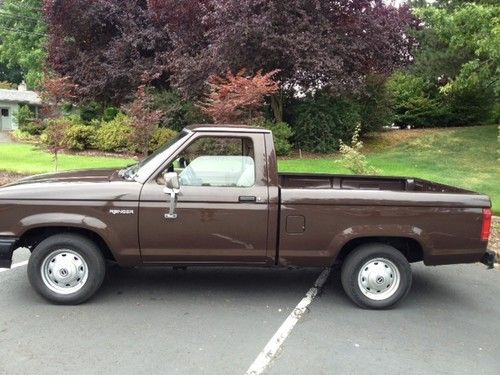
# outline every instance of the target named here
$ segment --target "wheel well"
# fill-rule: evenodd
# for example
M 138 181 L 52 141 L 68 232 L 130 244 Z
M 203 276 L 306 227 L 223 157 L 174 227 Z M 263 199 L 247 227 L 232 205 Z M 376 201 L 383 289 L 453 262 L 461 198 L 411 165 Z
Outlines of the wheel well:
M 53 235 L 60 234 L 77 234 L 85 237 L 93 241 L 101 250 L 105 259 L 116 261 L 109 247 L 100 235 L 90 230 L 81 228 L 69 227 L 42 227 L 29 230 L 22 235 L 17 244 L 18 247 L 27 247 L 32 251 L 37 245 L 45 239 Z
M 423 249 L 419 242 L 411 238 L 403 237 L 364 237 L 350 240 L 344 245 L 337 256 L 335 263 L 342 263 L 348 254 L 355 248 L 363 244 L 372 243 L 383 243 L 392 246 L 398 250 L 406 257 L 409 262 L 417 262 L 423 260 Z

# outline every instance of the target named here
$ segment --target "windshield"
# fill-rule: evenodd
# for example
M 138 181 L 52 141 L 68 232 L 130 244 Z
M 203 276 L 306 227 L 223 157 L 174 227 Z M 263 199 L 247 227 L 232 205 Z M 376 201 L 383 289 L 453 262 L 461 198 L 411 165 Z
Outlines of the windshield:
M 192 133 L 188 131 L 184 130 L 174 138 L 156 151 L 139 162 L 119 171 L 120 176 L 128 180 L 135 180 L 142 183 L 166 160 L 167 156 L 173 152 L 182 144 L 183 144 Z

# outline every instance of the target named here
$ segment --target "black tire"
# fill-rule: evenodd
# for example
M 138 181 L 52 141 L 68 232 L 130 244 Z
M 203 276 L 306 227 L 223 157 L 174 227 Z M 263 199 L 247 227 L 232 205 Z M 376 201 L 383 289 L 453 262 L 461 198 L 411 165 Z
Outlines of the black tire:
M 405 256 L 396 249 L 388 245 L 380 243 L 371 243 L 362 245 L 353 250 L 347 257 L 342 265 L 341 276 L 341 281 L 344 289 L 348 297 L 360 307 L 368 309 L 386 309 L 391 307 L 402 300 L 408 293 L 411 287 L 412 280 L 411 267 Z M 360 275 L 361 268 L 373 259 L 374 261 L 373 265 L 378 265 L 377 258 L 382 258 L 381 264 L 390 270 L 394 265 L 399 273 L 399 285 L 393 282 L 392 291 L 389 291 L 390 282 L 384 281 L 384 277 L 380 278 L 381 287 L 381 291 L 377 291 L 378 287 L 369 291 L 360 287 L 358 280 L 358 276 L 364 281 L 363 274 Z M 387 298 L 376 300 L 372 298 L 383 298 L 384 289 L 387 285 Z M 388 271 L 389 277 L 393 277 L 393 273 Z M 388 260 L 387 265 L 382 260 Z M 377 295 L 378 292 L 382 292 L 382 295 Z M 368 272 L 369 267 L 363 271 Z M 377 283 L 379 278 L 375 277 Z
M 83 236 L 72 234 L 58 234 L 50 237 L 42 241 L 33 251 L 29 260 L 27 271 L 30 283 L 35 290 L 43 297 L 48 300 L 57 304 L 74 305 L 79 304 L 84 302 L 94 295 L 101 285 L 104 279 L 106 270 L 106 265 L 102 253 L 96 244 L 89 239 Z M 59 293 L 49 288 L 42 274 L 42 269 L 45 259 L 61 249 L 72 251 L 86 263 L 86 280 L 79 290 L 67 294 Z

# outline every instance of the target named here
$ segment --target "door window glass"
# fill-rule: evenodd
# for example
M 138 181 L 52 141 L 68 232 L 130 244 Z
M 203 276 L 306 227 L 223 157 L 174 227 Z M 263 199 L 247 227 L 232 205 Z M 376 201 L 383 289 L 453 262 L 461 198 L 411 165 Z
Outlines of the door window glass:
M 169 168 L 170 171 L 176 171 L 179 175 L 179 181 L 181 186 L 205 186 L 228 187 L 249 187 L 254 185 L 255 181 L 255 165 L 253 141 L 249 138 L 221 137 L 203 137 L 196 140 L 184 150 L 180 154 Z
M 2 108 L 1 111 L 1 116 L 4 117 L 8 117 L 9 115 L 9 109 L 7 108 Z

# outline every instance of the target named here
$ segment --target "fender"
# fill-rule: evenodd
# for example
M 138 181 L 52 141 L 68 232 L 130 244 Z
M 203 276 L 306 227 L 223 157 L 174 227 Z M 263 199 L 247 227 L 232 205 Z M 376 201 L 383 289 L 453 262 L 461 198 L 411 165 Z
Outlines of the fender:
M 123 266 L 133 266 L 141 263 L 138 241 L 134 242 L 123 238 L 123 233 L 118 230 L 113 230 L 107 223 L 100 219 L 92 216 L 73 213 L 55 212 L 45 212 L 31 215 L 21 218 L 12 232 L 1 232 L 0 235 L 13 235 L 20 238 L 31 230 L 42 228 L 59 227 L 65 227 L 88 230 L 100 236 L 110 250 L 117 262 Z M 132 225 L 136 228 L 138 223 L 134 217 Z M 137 239 L 136 232 L 132 234 Z
M 374 237 L 390 237 L 409 238 L 418 242 L 422 248 L 425 259 L 427 253 L 430 249 L 430 245 L 431 241 L 424 231 L 420 227 L 408 225 L 392 224 L 388 225 L 363 225 L 348 227 L 333 237 L 332 241 L 330 243 L 327 251 L 331 259 L 335 260 L 341 250 L 348 242 L 359 238 Z

